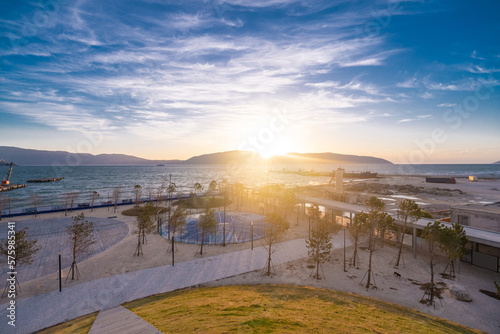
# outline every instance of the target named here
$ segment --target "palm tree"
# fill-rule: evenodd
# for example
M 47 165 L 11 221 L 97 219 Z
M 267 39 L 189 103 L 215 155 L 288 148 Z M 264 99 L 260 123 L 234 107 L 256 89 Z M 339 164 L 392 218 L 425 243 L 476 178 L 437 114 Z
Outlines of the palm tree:
M 203 190 L 203 186 L 199 183 L 198 182 L 194 184 L 194 192 L 197 193 L 202 191 Z
M 94 204 L 95 200 L 101 195 L 96 191 L 93 191 L 93 193 L 91 193 L 91 211 L 94 211 Z
M 139 207 L 142 190 L 142 187 L 139 185 L 135 185 L 133 190 L 135 197 L 135 206 L 138 207 Z
M 212 202 L 214 199 L 215 193 L 217 190 L 217 182 L 214 180 L 212 180 L 209 185 L 208 187 L 208 191 L 212 196 Z

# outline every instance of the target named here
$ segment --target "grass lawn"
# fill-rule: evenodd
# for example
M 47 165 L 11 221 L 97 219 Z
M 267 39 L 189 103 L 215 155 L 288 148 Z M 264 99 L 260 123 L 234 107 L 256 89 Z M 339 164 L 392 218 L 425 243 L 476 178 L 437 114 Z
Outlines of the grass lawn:
M 122 211 L 122 215 L 129 216 L 139 216 L 139 215 L 144 209 L 144 207 L 137 207 L 133 206 L 135 207 Z M 168 208 L 166 207 L 158 207 L 156 211 L 161 210 L 159 209 L 163 210 L 159 213 L 165 212 L 168 212 Z
M 94 312 L 96 313 L 89 314 L 75 319 L 65 323 L 60 324 L 47 328 L 35 333 L 40 334 L 58 333 L 63 334 L 70 333 L 85 334 L 89 332 L 99 312 Z
M 177 291 L 149 297 L 124 304 L 129 309 L 164 332 L 173 333 L 187 332 L 198 333 L 363 333 L 482 333 L 451 322 L 398 306 L 360 296 L 321 289 L 293 286 L 275 285 L 244 285 L 236 286 L 193 289 Z

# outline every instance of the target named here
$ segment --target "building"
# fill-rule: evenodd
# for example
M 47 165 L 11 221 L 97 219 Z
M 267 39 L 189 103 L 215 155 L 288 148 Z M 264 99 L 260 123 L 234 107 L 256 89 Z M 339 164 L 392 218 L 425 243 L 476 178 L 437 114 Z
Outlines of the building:
M 467 255 L 462 261 L 484 268 L 489 269 L 493 271 L 500 272 L 500 231 L 488 230 L 470 225 L 463 224 L 469 242 L 466 246 L 467 250 Z M 366 212 L 369 210 L 362 205 L 351 204 L 322 198 L 309 197 L 305 197 L 306 202 L 318 204 L 329 210 L 339 210 L 344 212 L 348 217 L 349 221 L 358 213 L 362 211 Z M 489 220 L 496 217 L 497 223 L 500 216 L 500 208 L 496 206 L 478 206 L 485 211 L 476 210 L 469 214 L 468 211 L 460 211 L 458 206 L 456 212 L 460 213 L 464 217 L 466 216 L 471 218 L 460 218 L 462 222 L 469 221 L 474 221 L 492 224 Z M 413 223 L 407 225 L 412 231 L 411 238 L 414 258 L 417 258 L 417 248 L 425 243 L 419 236 L 420 231 L 424 229 L 428 223 L 434 222 L 434 219 L 429 219 L 423 218 Z M 392 215 L 398 225 L 403 223 L 395 215 Z M 451 223 L 442 223 L 447 226 L 451 226 Z M 464 207 L 471 209 L 468 205 Z
M 475 204 L 473 205 L 465 205 L 452 207 L 451 216 L 451 223 L 458 223 L 462 225 L 491 231 L 500 232 L 500 205 L 479 205 Z

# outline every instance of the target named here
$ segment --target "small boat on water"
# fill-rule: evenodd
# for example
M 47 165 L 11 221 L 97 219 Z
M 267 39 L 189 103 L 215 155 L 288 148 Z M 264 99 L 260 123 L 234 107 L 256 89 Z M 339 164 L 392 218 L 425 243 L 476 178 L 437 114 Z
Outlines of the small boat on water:
M 166 166 L 163 164 L 157 164 L 157 166 Z

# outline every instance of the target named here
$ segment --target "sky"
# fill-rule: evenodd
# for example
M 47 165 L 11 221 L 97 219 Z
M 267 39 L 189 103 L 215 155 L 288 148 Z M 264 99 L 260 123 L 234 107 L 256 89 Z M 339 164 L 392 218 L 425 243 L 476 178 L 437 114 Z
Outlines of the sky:
M 84 153 L 123 153 L 151 159 L 183 159 L 206 153 L 234 150 L 254 150 L 265 156 L 290 152 L 324 152 L 376 156 L 397 163 L 492 163 L 500 159 L 500 1 L 439 1 L 245 0 L 136 0 L 63 0 L 27 1 L 2 1 L 0 13 L 0 145 Z

